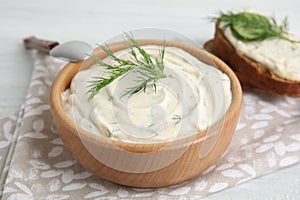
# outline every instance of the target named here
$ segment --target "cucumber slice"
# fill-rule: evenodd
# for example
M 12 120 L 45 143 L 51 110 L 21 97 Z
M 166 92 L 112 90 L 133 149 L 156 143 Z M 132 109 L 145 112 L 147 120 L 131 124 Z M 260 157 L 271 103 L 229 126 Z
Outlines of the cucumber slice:
M 239 14 L 232 15 L 230 26 L 233 33 L 237 38 L 246 41 L 260 41 L 265 39 L 271 37 L 278 35 L 278 32 L 274 30 L 270 20 L 267 17 L 252 13 L 237 13 Z

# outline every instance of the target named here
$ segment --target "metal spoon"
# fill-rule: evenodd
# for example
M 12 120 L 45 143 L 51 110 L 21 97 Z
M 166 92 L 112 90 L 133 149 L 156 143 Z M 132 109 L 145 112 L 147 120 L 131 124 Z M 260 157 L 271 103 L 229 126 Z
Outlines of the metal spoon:
M 81 41 L 70 41 L 54 47 L 54 48 L 50 50 L 49 55 L 66 61 L 73 62 L 77 62 L 85 59 L 90 52 L 91 54 L 92 48 L 89 44 Z
M 30 37 L 25 39 L 24 40 L 24 44 L 26 49 L 36 49 L 42 52 L 63 60 L 71 62 L 77 62 L 83 60 L 88 56 L 86 55 L 92 52 L 92 47 L 88 44 L 84 42 L 80 41 L 70 41 L 65 43 L 59 44 L 58 42 L 49 40 L 39 39 L 35 37 Z

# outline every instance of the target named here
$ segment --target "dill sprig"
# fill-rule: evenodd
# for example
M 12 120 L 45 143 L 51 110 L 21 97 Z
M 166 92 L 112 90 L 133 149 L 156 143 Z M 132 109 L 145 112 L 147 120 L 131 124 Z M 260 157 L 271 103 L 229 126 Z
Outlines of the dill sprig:
M 90 56 L 94 62 L 105 69 L 108 74 L 108 77 L 94 77 L 95 80 L 89 81 L 91 84 L 89 85 L 90 89 L 88 90 L 87 94 L 89 94 L 89 101 L 103 88 L 108 85 L 119 77 L 127 74 L 130 70 L 135 70 L 137 74 L 136 86 L 126 89 L 121 97 L 127 95 L 131 96 L 141 91 L 145 91 L 148 86 L 152 87 L 156 93 L 157 81 L 160 79 L 166 77 L 164 73 L 164 66 L 165 44 L 160 49 L 158 57 L 152 58 L 140 45 L 134 38 L 133 35 L 125 34 L 124 44 L 127 48 L 131 57 L 131 60 L 129 60 L 117 57 L 111 50 L 108 45 L 100 46 L 103 51 L 115 61 L 114 65 L 106 64 L 102 59 L 95 55 Z
M 265 16 L 259 14 L 247 12 L 241 12 L 236 14 L 232 13 L 226 14 L 221 12 L 218 18 L 213 18 L 214 21 L 222 22 L 226 23 L 225 27 L 230 27 L 233 34 L 237 39 L 247 42 L 256 41 L 262 41 L 268 38 L 272 38 L 273 37 L 282 39 L 287 40 L 291 42 L 298 42 L 292 40 L 286 36 L 287 31 L 288 27 L 288 23 L 287 16 L 283 21 L 280 26 L 273 17 L 269 18 Z

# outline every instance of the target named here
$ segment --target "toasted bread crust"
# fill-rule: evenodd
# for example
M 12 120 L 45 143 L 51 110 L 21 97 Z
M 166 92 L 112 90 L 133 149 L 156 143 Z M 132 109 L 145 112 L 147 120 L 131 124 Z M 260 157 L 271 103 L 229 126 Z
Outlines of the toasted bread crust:
M 220 58 L 228 64 L 233 70 L 236 74 L 238 78 L 243 86 L 247 86 L 247 85 L 255 87 L 274 93 L 282 95 L 295 96 L 300 96 L 300 82 L 288 80 L 279 77 L 275 75 L 270 72 L 269 68 L 246 57 L 242 55 L 237 53 L 235 49 L 230 43 L 224 36 L 222 31 L 216 23 L 215 39 L 209 41 L 204 44 L 204 48 L 208 51 L 214 54 Z

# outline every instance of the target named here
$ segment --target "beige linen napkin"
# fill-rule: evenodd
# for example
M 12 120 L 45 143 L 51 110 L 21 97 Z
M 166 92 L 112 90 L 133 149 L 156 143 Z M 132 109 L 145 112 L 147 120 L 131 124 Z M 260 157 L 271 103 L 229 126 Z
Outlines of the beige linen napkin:
M 13 154 L 9 151 L 13 149 L 12 145 L 13 138 L 15 139 L 14 134 L 16 129 L 17 121 L 17 114 L 10 117 L 7 117 L 0 120 L 1 133 L 0 136 L 0 173 L 1 171 L 0 178 L 0 196 L 2 195 L 3 187 L 5 180 L 7 175 L 10 158 L 9 154 Z
M 139 189 L 120 186 L 101 179 L 88 172 L 75 161 L 65 148 L 54 126 L 50 111 L 48 96 L 52 80 L 64 63 L 42 54 L 35 54 L 35 65 L 30 86 L 24 107 L 24 111 L 17 116 L 3 119 L 0 122 L 1 133 L 0 138 L 0 161 L 1 177 L 3 193 L 2 199 L 139 199 L 196 199 L 238 184 L 262 175 L 299 162 L 300 152 L 300 98 L 294 98 L 269 94 L 259 90 L 247 89 L 243 94 L 244 101 L 240 119 L 237 130 L 227 151 L 221 158 L 201 175 L 186 182 L 171 187 L 156 189 Z

